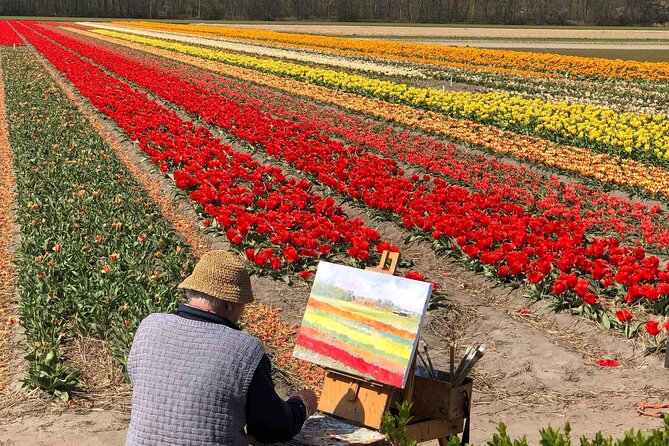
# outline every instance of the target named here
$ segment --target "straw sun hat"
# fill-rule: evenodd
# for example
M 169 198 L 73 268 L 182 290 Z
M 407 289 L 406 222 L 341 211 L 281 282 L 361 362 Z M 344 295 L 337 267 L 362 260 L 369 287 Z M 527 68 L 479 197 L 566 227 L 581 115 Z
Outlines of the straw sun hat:
M 177 286 L 181 289 L 188 289 L 206 294 L 224 301 L 238 303 L 248 303 L 254 300 L 251 287 L 250 278 L 242 261 L 233 253 L 221 250 L 215 250 L 205 253 L 196 265 L 191 275 Z

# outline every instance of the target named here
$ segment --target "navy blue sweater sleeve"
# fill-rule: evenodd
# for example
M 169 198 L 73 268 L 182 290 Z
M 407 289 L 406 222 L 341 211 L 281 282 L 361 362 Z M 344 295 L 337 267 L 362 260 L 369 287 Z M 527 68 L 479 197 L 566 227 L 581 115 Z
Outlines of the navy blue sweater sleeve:
M 254 374 L 248 390 L 246 402 L 247 432 L 260 442 L 269 443 L 288 441 L 299 433 L 306 418 L 306 413 L 303 403 L 297 399 L 290 399 L 285 403 L 275 391 L 273 381 L 271 377 L 271 364 L 268 356 L 264 354 Z

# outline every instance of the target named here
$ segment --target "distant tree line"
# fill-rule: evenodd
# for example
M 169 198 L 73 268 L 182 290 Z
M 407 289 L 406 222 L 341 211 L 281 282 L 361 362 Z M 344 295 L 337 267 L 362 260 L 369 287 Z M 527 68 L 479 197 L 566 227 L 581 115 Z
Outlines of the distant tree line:
M 0 15 L 7 15 L 144 18 L 188 19 L 269 20 L 300 20 L 394 22 L 563 25 L 568 24 L 604 25 L 661 24 L 669 21 L 669 0 L 0 0 Z

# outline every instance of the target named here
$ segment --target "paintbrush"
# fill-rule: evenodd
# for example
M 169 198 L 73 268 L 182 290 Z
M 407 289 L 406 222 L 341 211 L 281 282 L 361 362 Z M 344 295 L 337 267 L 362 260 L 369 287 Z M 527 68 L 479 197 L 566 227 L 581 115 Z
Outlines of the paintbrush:
M 466 365 L 471 359 L 473 356 L 475 350 L 474 350 L 473 346 L 468 348 L 467 348 L 459 365 L 453 376 L 451 378 L 451 383 L 454 383 L 457 377 L 459 377 Z
M 421 354 L 420 351 L 417 350 L 417 355 L 423 366 L 427 371 L 432 378 L 433 379 L 437 380 L 436 379 L 433 372 L 430 368 Z
M 450 351 L 450 372 L 449 379 L 452 380 L 453 378 L 455 367 L 455 345 L 454 343 L 450 343 L 449 347 Z
M 424 344 L 424 349 L 425 355 L 427 359 L 429 366 L 430 372 L 434 380 L 435 379 L 436 381 L 436 375 L 431 359 L 429 355 L 428 349 L 428 345 L 426 344 Z
M 471 350 L 470 354 L 462 361 L 454 379 L 452 381 L 452 386 L 457 387 L 463 382 L 479 359 L 484 356 L 485 349 L 485 345 L 481 344 L 476 347 L 477 348 Z

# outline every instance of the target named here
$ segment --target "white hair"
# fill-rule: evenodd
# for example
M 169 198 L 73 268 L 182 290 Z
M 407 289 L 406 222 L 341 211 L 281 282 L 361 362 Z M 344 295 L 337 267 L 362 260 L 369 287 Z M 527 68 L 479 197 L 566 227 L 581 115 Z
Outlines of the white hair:
M 202 306 L 206 306 L 211 308 L 211 310 L 220 315 L 228 318 L 239 306 L 244 304 L 225 301 L 209 295 L 205 293 L 189 289 L 185 289 L 185 294 L 189 303 L 193 303 Z

